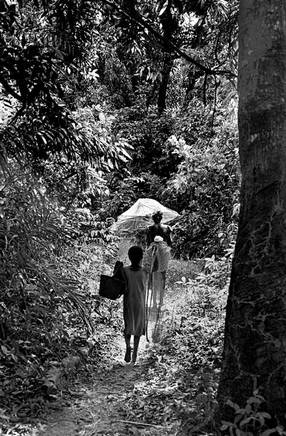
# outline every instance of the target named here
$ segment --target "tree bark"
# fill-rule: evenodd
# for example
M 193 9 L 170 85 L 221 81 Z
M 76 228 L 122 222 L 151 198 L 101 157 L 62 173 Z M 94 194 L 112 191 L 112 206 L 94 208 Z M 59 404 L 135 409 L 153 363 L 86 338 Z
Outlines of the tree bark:
M 257 387 L 266 400 L 265 407 L 280 424 L 286 425 L 286 228 L 286 0 L 240 0 L 239 37 L 240 50 L 239 67 L 239 124 L 241 169 L 242 175 L 241 198 L 241 209 L 236 247 L 233 261 L 231 281 L 226 313 L 225 337 L 221 378 L 218 392 L 219 410 L 219 418 L 228 419 L 232 417 L 232 410 L 226 403 L 229 398 L 243 407 L 247 399 Z
M 159 88 L 158 97 L 158 114 L 161 115 L 164 111 L 166 108 L 166 101 L 168 85 L 170 77 L 170 75 L 173 65 L 173 59 L 171 53 L 167 52 L 164 55 L 163 67 L 161 71 L 161 80 Z
M 165 43 L 163 65 L 161 72 L 161 81 L 159 86 L 158 97 L 158 112 L 159 116 L 163 113 L 166 108 L 166 101 L 168 85 L 172 68 L 174 61 L 171 48 L 168 42 L 170 42 L 178 29 L 178 22 L 176 17 L 172 15 L 171 8 L 172 3 L 170 0 L 164 12 L 161 16 L 160 19 L 163 31 L 163 37 L 166 42 Z

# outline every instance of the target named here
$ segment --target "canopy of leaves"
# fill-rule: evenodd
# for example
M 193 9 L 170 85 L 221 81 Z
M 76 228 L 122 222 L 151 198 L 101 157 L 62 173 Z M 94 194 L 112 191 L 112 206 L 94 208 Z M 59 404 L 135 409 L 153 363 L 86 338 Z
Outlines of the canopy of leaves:
M 35 1 L 20 2 L 9 5 L 4 1 L 0 15 L 0 22 L 2 30 L 0 34 L 0 79 L 3 111 L 9 114 L 9 122 L 2 125 L 0 135 L 2 154 L 19 158 L 28 157 L 37 163 L 55 159 L 64 166 L 66 160 L 77 163 L 86 162 L 98 168 L 114 166 L 118 155 L 122 157 L 121 150 L 125 148 L 125 143 L 110 136 L 107 131 L 108 125 L 103 126 L 98 117 L 98 111 L 90 107 L 81 108 L 77 98 L 94 80 L 88 75 L 89 69 L 88 56 L 94 40 L 98 10 L 93 1 L 76 1 L 68 2 L 63 0 L 46 3 Z

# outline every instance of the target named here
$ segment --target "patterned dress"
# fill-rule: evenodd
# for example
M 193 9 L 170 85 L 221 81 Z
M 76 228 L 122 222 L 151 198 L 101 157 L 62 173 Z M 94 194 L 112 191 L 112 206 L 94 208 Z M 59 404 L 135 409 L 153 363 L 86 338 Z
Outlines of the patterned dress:
M 146 271 L 141 268 L 136 270 L 132 269 L 129 265 L 128 267 L 124 267 L 124 271 L 127 279 L 127 283 L 128 291 L 124 296 L 123 310 L 124 316 L 124 320 L 125 326 L 124 333 L 128 335 L 133 335 L 140 336 L 145 334 L 145 301 L 146 285 L 147 275 Z

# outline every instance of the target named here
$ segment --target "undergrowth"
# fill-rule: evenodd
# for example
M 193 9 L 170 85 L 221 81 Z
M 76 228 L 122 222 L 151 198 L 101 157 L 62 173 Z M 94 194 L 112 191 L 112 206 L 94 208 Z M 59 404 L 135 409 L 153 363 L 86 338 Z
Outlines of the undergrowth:
M 229 283 L 231 261 L 229 252 L 226 257 L 219 260 L 214 258 L 205 259 L 201 269 L 201 261 L 195 263 L 172 261 L 170 267 L 171 273 L 168 279 L 168 287 L 164 309 L 165 316 L 158 329 L 157 342 L 150 347 L 149 354 L 150 364 L 143 379 L 135 385 L 134 391 L 127 394 L 122 411 L 130 421 L 140 421 L 159 426 L 164 426 L 163 430 L 139 432 L 135 435 L 194 436 L 214 436 L 218 434 L 233 436 L 255 436 L 286 435 L 285 431 L 281 426 L 273 424 L 272 416 L 264 410 L 264 399 L 258 388 L 247 400 L 245 405 L 240 405 L 229 402 L 229 406 L 234 410 L 233 420 L 223 421 L 218 429 L 214 419 L 217 408 L 216 396 L 219 381 L 223 341 L 225 308 Z
M 127 395 L 123 411 L 129 420 L 139 420 L 158 425 L 164 425 L 169 435 L 186 434 L 195 435 L 212 434 L 212 418 L 216 403 L 216 393 L 219 376 L 222 350 L 224 319 L 224 310 L 226 302 L 230 264 L 229 259 L 225 258 L 220 261 L 213 259 L 206 260 L 205 270 L 200 272 L 196 270 L 195 274 L 189 262 L 181 262 L 181 267 L 177 274 L 173 269 L 175 261 L 171 264 L 171 272 L 164 310 L 166 315 L 160 326 L 160 340 L 151 347 L 149 353 L 151 364 L 144 379 L 136 385 L 134 391 Z M 177 305 L 176 312 L 172 309 Z
M 104 248 L 104 244 L 89 230 L 97 227 L 91 215 L 87 216 L 82 210 L 65 211 L 56 200 L 49 197 L 40 181 L 34 179 L 28 170 L 24 171 L 14 167 L 9 173 L 1 175 L 0 204 L 0 271 L 1 289 L 0 312 L 0 427 L 4 431 L 13 422 L 24 422 L 41 414 L 48 400 L 54 400 L 63 386 L 57 386 L 57 376 L 60 369 L 65 369 L 75 357 L 98 362 L 107 349 L 108 336 L 112 335 L 119 327 L 119 319 L 117 313 L 117 305 L 101 299 L 98 295 L 98 280 L 100 272 L 109 271 L 107 263 L 113 255 L 112 250 L 114 243 L 110 240 L 109 249 Z

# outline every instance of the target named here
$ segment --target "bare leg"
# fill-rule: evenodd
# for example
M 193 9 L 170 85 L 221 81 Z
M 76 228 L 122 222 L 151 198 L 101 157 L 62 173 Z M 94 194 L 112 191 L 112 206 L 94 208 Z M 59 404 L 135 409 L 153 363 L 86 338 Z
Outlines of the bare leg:
M 134 346 L 132 358 L 132 363 L 135 363 L 137 358 L 138 346 L 139 346 L 140 336 L 134 336 Z
M 124 335 L 125 339 L 126 347 L 126 351 L 124 359 L 127 363 L 131 361 L 131 349 L 130 342 L 131 336 L 130 334 L 126 334 Z

